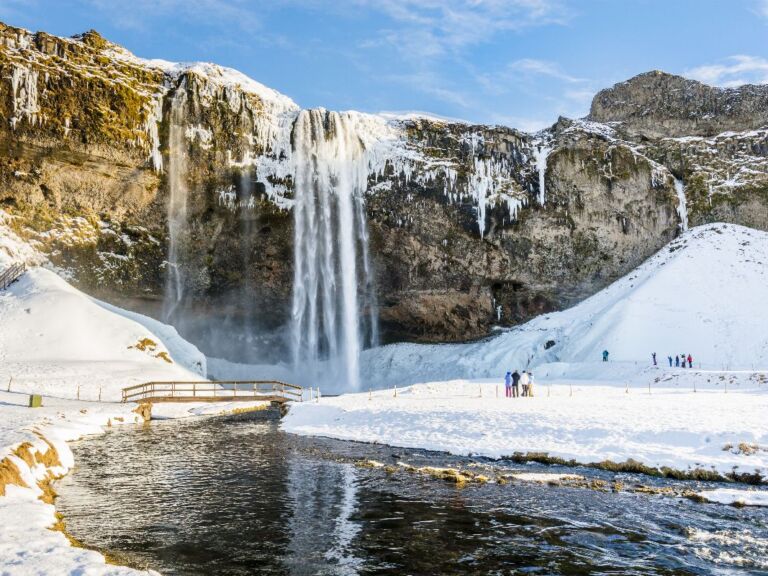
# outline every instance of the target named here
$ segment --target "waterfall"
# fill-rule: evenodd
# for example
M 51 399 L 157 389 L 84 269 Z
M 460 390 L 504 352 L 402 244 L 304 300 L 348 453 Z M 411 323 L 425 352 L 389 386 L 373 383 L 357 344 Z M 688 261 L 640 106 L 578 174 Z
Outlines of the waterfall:
M 533 153 L 535 159 L 535 163 L 538 175 L 538 181 L 539 185 L 538 198 L 539 204 L 543 206 L 546 198 L 545 189 L 545 182 L 548 157 L 551 151 L 550 147 L 543 143 L 539 144 L 534 144 Z
M 688 221 L 687 204 L 684 184 L 682 180 L 675 178 L 674 183 L 678 199 L 678 205 L 677 210 L 680 220 L 680 225 L 681 231 L 686 231 L 688 228 Z
M 167 177 L 169 193 L 167 213 L 169 236 L 169 247 L 166 268 L 166 282 L 163 306 L 163 320 L 171 324 L 183 297 L 184 287 L 183 270 L 180 261 L 180 248 L 188 226 L 187 210 L 188 190 L 186 181 L 187 161 L 187 148 L 185 124 L 187 105 L 186 83 L 182 82 L 177 88 L 171 101 L 170 119 L 168 145 L 169 157 Z
M 324 382 L 337 388 L 356 389 L 359 384 L 359 352 L 366 339 L 361 329 L 367 322 L 370 332 L 369 343 L 375 343 L 376 321 L 363 321 L 360 304 L 367 306 L 371 318 L 375 317 L 374 303 L 371 295 L 373 283 L 369 258 L 363 196 L 367 188 L 369 166 L 365 148 L 356 130 L 353 114 L 310 110 L 299 113 L 294 126 L 293 139 L 295 169 L 294 190 L 294 278 L 292 312 L 292 350 L 295 369 L 302 380 L 317 382 L 321 375 Z M 362 278 L 357 277 L 361 268 Z

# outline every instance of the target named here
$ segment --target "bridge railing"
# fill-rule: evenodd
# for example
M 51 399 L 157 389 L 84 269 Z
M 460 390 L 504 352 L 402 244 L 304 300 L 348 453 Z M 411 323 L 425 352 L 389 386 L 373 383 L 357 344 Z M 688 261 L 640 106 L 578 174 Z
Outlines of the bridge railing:
M 13 264 L 0 273 L 0 290 L 4 290 L 22 275 L 26 270 L 26 264 L 22 262 Z
M 281 399 L 287 401 L 296 401 L 301 402 L 303 398 L 303 387 L 279 381 L 155 381 L 127 387 L 122 390 L 122 402 L 136 402 L 144 400 L 171 401 L 209 401 L 221 399 L 222 401 L 235 400 Z

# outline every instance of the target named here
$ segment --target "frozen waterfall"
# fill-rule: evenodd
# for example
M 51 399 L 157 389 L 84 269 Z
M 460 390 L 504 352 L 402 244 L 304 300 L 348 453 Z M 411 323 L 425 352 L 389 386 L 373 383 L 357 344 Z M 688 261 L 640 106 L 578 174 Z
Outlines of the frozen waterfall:
M 675 178 L 674 183 L 676 192 L 678 199 L 678 205 L 677 210 L 680 220 L 680 227 L 681 231 L 686 231 L 688 228 L 688 222 L 687 203 L 685 193 L 685 187 L 682 180 Z
M 320 381 L 337 389 L 355 389 L 359 387 L 359 357 L 361 346 L 376 342 L 376 315 L 364 209 L 364 196 L 367 186 L 369 165 L 364 145 L 356 131 L 353 114 L 310 110 L 299 113 L 294 126 L 293 139 L 295 169 L 294 244 L 294 278 L 292 312 L 292 349 L 294 365 L 301 380 Z
M 167 213 L 169 236 L 169 246 L 166 267 L 166 281 L 163 308 L 163 318 L 165 322 L 173 323 L 177 309 L 183 299 L 184 282 L 182 268 L 180 264 L 180 245 L 188 227 L 187 209 L 188 189 L 186 181 L 187 162 L 185 132 L 185 117 L 187 109 L 187 99 L 186 84 L 182 83 L 177 88 L 171 101 L 170 121 L 168 143 L 169 148 L 168 177 L 169 199 Z

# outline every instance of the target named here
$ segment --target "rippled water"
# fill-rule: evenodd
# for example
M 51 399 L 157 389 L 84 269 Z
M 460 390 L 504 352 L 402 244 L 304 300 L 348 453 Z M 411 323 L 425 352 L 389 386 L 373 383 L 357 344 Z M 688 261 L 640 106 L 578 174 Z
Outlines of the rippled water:
M 474 485 L 461 489 L 441 481 L 403 473 L 393 474 L 353 466 L 353 459 L 366 458 L 422 464 L 467 465 L 469 461 L 432 453 L 293 436 L 279 432 L 276 420 L 263 414 L 176 422 L 155 422 L 138 428 L 116 430 L 75 444 L 77 469 L 56 486 L 61 496 L 57 503 L 73 536 L 131 565 L 156 569 L 167 575 L 331 574 L 768 574 L 768 513 L 763 509 L 705 505 L 679 498 L 518 483 Z M 624 482 L 650 482 L 649 478 L 619 475 Z M 614 474 L 579 471 L 611 480 Z

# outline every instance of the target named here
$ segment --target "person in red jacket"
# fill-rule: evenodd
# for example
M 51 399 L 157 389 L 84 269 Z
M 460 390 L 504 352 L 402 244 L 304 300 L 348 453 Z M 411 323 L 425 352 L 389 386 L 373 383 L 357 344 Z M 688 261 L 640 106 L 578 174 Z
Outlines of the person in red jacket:
M 690 354 L 687 356 L 688 366 L 690 368 L 692 368 L 692 360 L 693 360 L 691 355 Z

